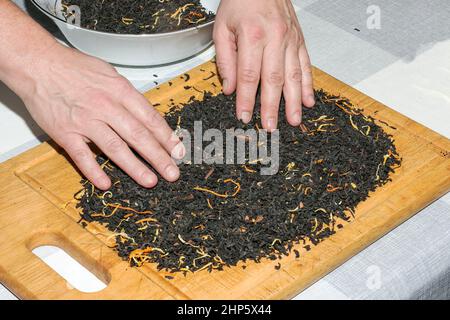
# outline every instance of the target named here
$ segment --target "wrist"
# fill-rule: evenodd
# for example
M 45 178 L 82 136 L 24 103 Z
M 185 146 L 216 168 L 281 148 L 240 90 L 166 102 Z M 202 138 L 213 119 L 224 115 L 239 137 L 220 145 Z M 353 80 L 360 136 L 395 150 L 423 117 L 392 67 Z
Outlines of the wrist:
M 0 1 L 0 81 L 2 81 L 19 95 L 26 90 L 28 85 L 32 82 L 35 77 L 36 65 L 41 64 L 40 60 L 45 60 L 45 54 L 59 45 L 52 35 L 51 35 L 32 19 L 10 1 Z
M 47 76 L 46 74 L 49 70 L 51 65 L 57 62 L 55 58 L 64 47 L 52 38 L 50 39 L 46 39 L 45 43 L 38 44 L 40 45 L 27 48 L 28 54 L 23 55 L 19 55 L 12 59 L 14 61 L 9 61 L 9 66 L 4 69 L 4 81 L 18 96 L 24 100 L 35 91 L 37 84 L 42 81 L 46 81 Z

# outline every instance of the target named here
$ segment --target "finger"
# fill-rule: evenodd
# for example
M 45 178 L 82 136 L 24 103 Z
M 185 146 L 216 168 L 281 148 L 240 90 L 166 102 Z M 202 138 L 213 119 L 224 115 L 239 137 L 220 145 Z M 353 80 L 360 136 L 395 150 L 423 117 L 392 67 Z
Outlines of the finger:
M 101 122 L 96 122 L 95 129 L 91 129 L 89 132 L 89 136 L 92 141 L 116 164 L 134 180 L 139 184 L 145 187 L 150 188 L 156 185 L 157 181 L 156 175 L 135 156 L 124 141 L 109 127 L 105 124 Z
M 305 106 L 310 107 L 314 106 L 315 102 L 313 87 L 313 83 L 312 70 L 310 59 L 308 54 L 301 27 L 299 22 L 296 16 L 295 10 L 292 4 L 293 3 L 289 3 L 289 9 L 291 13 L 291 17 L 295 17 L 292 20 L 296 27 L 300 41 L 299 57 L 302 70 L 302 101 Z
M 151 105 L 147 99 L 143 95 L 138 92 L 133 90 L 123 102 L 126 109 L 130 111 L 134 118 L 141 122 L 165 150 L 175 159 L 182 159 L 185 155 L 186 151 L 183 144 L 167 123 L 161 114 L 155 109 Z M 145 131 L 140 140 L 135 143 L 146 145 L 147 144 Z
M 301 84 L 302 98 L 303 104 L 307 107 L 313 107 L 315 103 L 314 93 L 313 88 L 313 83 L 312 68 L 310 59 L 304 41 L 300 47 L 299 52 L 299 56 L 302 72 L 302 79 Z
M 95 159 L 94 155 L 88 146 L 83 140 L 83 138 L 77 135 L 74 135 L 69 138 L 63 143 L 61 145 L 69 155 L 79 169 L 89 181 L 90 181 L 98 188 L 102 190 L 106 190 L 110 188 L 111 184 L 111 180 L 109 178 L 101 168 Z
M 236 108 L 237 118 L 246 123 L 250 122 L 251 120 L 255 104 L 256 96 L 261 74 L 261 69 L 263 54 L 265 33 L 263 29 L 257 28 L 251 28 L 243 32 L 240 33 L 238 39 L 238 58 L 237 81 L 237 95 Z
M 279 107 L 284 83 L 284 76 L 286 53 L 285 54 L 286 47 L 283 41 L 273 41 L 268 44 L 264 50 L 264 54 L 261 81 L 261 115 L 263 128 L 271 132 L 277 128 Z M 280 39 L 284 38 L 284 35 L 279 35 L 278 37 L 274 37 L 274 39 Z
M 236 80 L 237 58 L 237 52 L 236 39 L 234 33 L 232 32 L 225 26 L 216 25 L 214 29 L 214 36 L 213 36 L 216 49 L 216 62 L 220 75 L 222 79 L 223 86 L 223 90 L 224 94 L 232 94 L 236 89 Z
M 302 111 L 302 95 L 301 84 L 302 74 L 301 67 L 298 55 L 298 48 L 294 45 L 289 45 L 286 51 L 285 76 L 285 81 L 284 85 L 283 90 L 285 101 L 285 107 L 286 117 L 288 121 L 292 126 L 296 126 L 300 125 L 301 121 Z
M 169 181 L 175 181 L 179 178 L 180 172 L 174 161 L 167 152 L 152 135 L 149 130 L 128 112 L 124 109 L 116 108 L 115 113 L 113 116 L 108 117 L 108 123 L 114 131 L 145 159 L 154 169 L 160 173 L 163 178 Z

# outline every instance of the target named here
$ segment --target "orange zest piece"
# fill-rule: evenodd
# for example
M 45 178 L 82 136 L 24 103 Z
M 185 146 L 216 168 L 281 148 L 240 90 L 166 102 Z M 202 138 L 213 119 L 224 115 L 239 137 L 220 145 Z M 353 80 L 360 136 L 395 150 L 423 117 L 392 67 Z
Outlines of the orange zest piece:
M 130 207 L 126 207 L 122 206 L 118 203 L 114 204 L 107 203 L 106 206 L 109 207 L 114 207 L 115 209 L 119 209 L 124 210 L 131 211 L 135 213 L 143 215 L 146 214 L 153 214 L 153 212 L 151 211 L 138 211 Z
M 143 219 L 136 221 L 136 225 L 137 223 L 152 222 L 157 222 L 157 220 L 153 218 L 146 218 L 144 219 Z
M 228 179 L 224 180 L 224 183 L 228 183 L 230 182 L 234 184 L 236 186 L 235 191 L 231 196 L 232 197 L 233 197 L 238 194 L 241 189 L 241 185 L 237 182 L 232 179 Z
M 195 187 L 194 186 L 194 190 L 199 191 L 206 192 L 222 198 L 228 198 L 228 195 L 226 194 L 221 194 L 214 191 L 210 190 L 206 188 L 198 187 L 199 186 Z
M 251 173 L 255 173 L 257 171 L 255 170 L 254 170 L 250 168 L 249 168 L 245 165 L 243 165 L 244 170 L 247 172 Z
M 198 186 L 194 187 L 194 190 L 199 191 L 205 192 L 209 193 L 218 197 L 224 198 L 233 197 L 237 195 L 241 189 L 241 188 L 240 184 L 232 179 L 228 179 L 224 180 L 224 183 L 228 183 L 230 182 L 234 184 L 236 186 L 235 191 L 232 195 L 226 194 L 227 193 L 224 194 L 218 193 L 212 190 Z
M 210 209 L 213 209 L 213 207 L 209 198 L 207 200 L 207 204 Z
M 342 189 L 342 187 L 335 187 L 329 184 L 327 186 L 327 192 L 335 192 Z

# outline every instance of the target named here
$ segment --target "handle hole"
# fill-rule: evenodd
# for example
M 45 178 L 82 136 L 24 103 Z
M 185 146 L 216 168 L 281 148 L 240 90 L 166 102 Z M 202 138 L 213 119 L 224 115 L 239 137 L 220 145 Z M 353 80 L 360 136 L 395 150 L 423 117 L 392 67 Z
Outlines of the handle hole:
M 34 248 L 32 252 L 56 272 L 67 281 L 69 289 L 74 288 L 81 292 L 88 293 L 98 292 L 106 288 L 108 285 L 97 277 L 86 268 L 73 258 L 64 250 L 56 246 L 45 245 Z

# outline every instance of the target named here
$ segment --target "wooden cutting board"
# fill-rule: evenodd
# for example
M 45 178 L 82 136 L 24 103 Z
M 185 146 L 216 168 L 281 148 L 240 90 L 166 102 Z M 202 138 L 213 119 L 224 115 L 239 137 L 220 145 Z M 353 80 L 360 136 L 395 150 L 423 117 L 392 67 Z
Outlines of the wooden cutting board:
M 248 263 L 245 270 L 239 266 L 209 273 L 204 271 L 186 275 L 176 275 L 172 281 L 165 278 L 166 272 L 157 272 L 155 265 L 149 264 L 139 268 L 132 268 L 118 257 L 114 251 L 106 245 L 108 233 L 100 225 L 91 225 L 85 230 L 77 222 L 80 217 L 73 201 L 73 194 L 81 189 L 79 174 L 60 148 L 51 143 L 45 143 L 0 165 L 0 281 L 22 299 L 201 299 L 275 299 L 292 297 L 413 215 L 439 197 L 450 190 L 450 141 L 425 127 L 381 104 L 319 70 L 314 69 L 315 87 L 347 97 L 357 105 L 365 109 L 364 113 L 395 126 L 395 130 L 381 124 L 387 132 L 394 135 L 398 151 L 403 158 L 403 165 L 393 176 L 393 181 L 371 194 L 370 198 L 357 207 L 356 218 L 335 234 L 307 252 L 298 245 L 301 256 L 298 260 L 292 255 L 281 260 L 281 270 L 273 269 L 278 261 L 264 261 L 260 264 Z M 192 95 L 201 97 L 204 89 L 218 94 L 220 87 L 214 63 L 209 62 L 145 94 L 162 111 L 166 111 L 173 98 L 175 103 L 187 102 Z M 107 288 L 97 293 L 83 293 L 71 288 L 66 281 L 30 251 L 41 245 L 54 245 L 62 248 L 107 284 Z M 186 91 L 185 86 L 193 87 Z

